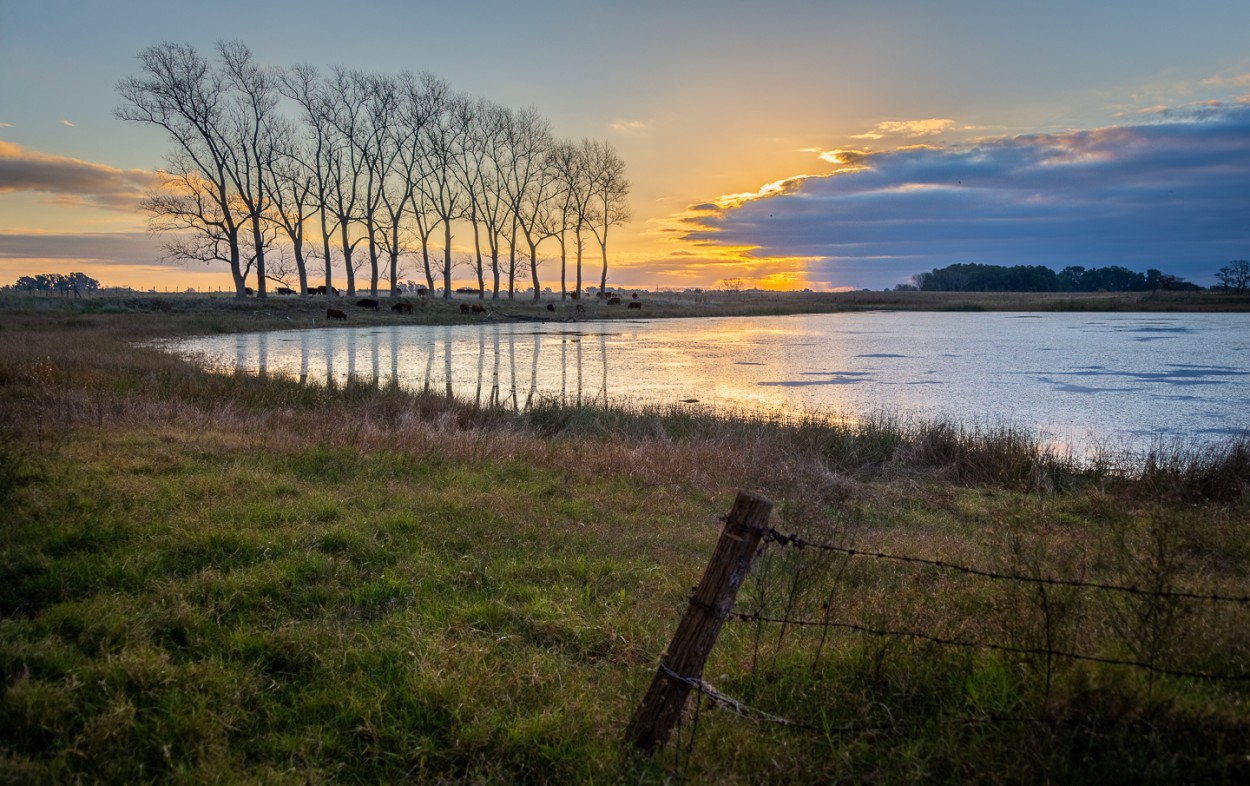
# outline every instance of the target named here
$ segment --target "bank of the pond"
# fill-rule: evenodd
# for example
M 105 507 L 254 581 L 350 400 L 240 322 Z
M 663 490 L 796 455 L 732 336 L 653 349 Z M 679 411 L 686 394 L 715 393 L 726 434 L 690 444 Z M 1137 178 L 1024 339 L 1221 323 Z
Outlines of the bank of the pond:
M 282 296 L 239 299 L 223 294 L 94 294 L 78 298 L 0 292 L 0 313 L 51 312 L 74 316 L 154 316 L 163 335 L 187 335 L 322 326 L 393 324 L 464 324 L 497 321 L 573 322 L 595 320 L 752 316 L 875 310 L 964 311 L 1197 312 L 1250 312 L 1250 296 L 1215 292 L 1087 293 L 769 292 L 708 291 L 704 292 L 654 292 L 624 293 L 620 304 L 611 305 L 603 299 L 564 300 L 482 299 L 462 295 L 452 300 L 413 296 L 379 299 L 378 309 L 356 305 L 367 297 Z M 347 320 L 326 319 L 329 307 L 343 311 Z M 412 305 L 411 313 L 391 310 L 399 302 Z
M 363 384 L 319 385 L 206 372 L 134 340 L 205 332 L 240 319 L 253 331 L 285 319 L 232 307 L 191 314 L 122 304 L 96 312 L 27 306 L 4 310 L 0 341 L 0 501 L 6 514 L 0 557 L 0 664 L 6 684 L 0 711 L 0 782 L 539 782 L 984 781 L 1102 783 L 1112 780 L 1244 782 L 1250 760 L 1250 628 L 1245 605 L 1211 599 L 1250 597 L 1250 452 L 1244 444 L 1156 456 L 1132 476 L 1064 463 L 1018 432 L 976 433 L 940 422 L 917 431 L 886 418 L 848 425 L 700 417 L 678 409 L 635 413 L 554 405 L 519 414 Z M 971 582 L 929 563 L 876 571 L 852 557 L 763 567 L 744 604 L 780 587 L 806 587 L 795 607 L 829 596 L 859 629 L 928 631 L 943 640 L 981 640 L 1001 648 L 978 649 L 830 628 L 823 639 L 727 625 L 704 676 L 732 696 L 817 728 L 777 726 L 703 706 L 696 738 L 651 760 L 621 752 L 624 733 L 739 488 L 753 488 L 776 502 L 773 526 L 825 544 L 1010 573 L 1143 588 L 1145 594 L 1081 601 L 1070 586 Z

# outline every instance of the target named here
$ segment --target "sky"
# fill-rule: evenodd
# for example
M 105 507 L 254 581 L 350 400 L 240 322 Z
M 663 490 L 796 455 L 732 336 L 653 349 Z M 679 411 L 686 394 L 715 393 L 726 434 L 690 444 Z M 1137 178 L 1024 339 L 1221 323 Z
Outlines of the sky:
M 1152 267 L 1210 286 L 1218 267 L 1250 256 L 1250 5 L 1243 0 L 1031 2 L 992 1 L 692 0 L 476 2 L 452 3 L 308 0 L 299 3 L 0 0 L 0 285 L 37 273 L 82 271 L 108 285 L 167 290 L 230 288 L 226 268 L 166 260 L 138 205 L 170 147 L 160 131 L 115 120 L 118 80 L 138 74 L 137 53 L 162 41 L 189 43 L 209 55 L 218 40 L 241 40 L 265 64 L 335 66 L 378 72 L 429 71 L 461 91 L 516 108 L 535 106 L 560 138 L 610 140 L 626 163 L 633 219 L 610 239 L 610 283 L 646 289 L 732 286 L 826 290 L 891 288 L 918 273 L 955 263 Z M 539 267 L 544 286 L 552 282 L 553 261 Z M 458 253 L 471 239 L 463 227 L 455 239 Z

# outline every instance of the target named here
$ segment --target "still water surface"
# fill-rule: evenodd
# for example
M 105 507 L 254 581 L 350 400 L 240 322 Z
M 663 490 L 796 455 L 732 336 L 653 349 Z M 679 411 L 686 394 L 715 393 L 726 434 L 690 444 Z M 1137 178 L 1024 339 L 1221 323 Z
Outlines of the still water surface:
M 1082 452 L 1093 447 L 1137 451 L 1168 440 L 1212 441 L 1250 429 L 1250 314 L 1053 314 L 876 312 L 746 318 L 315 329 L 199 338 L 174 343 L 175 351 L 199 357 L 219 369 L 343 382 L 348 376 L 447 393 L 467 400 L 521 408 L 544 398 L 570 402 L 676 403 L 772 413 L 817 412 L 850 417 L 884 410 L 901 416 L 950 417 L 971 425 L 1022 427 Z

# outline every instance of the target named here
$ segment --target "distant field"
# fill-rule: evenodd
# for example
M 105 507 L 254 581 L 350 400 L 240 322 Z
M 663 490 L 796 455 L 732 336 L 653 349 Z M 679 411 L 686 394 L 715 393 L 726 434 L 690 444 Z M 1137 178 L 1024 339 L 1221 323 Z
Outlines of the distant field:
M 194 329 L 197 318 L 205 320 L 199 329 L 215 332 L 345 323 L 326 320 L 326 307 L 340 308 L 348 314 L 346 324 L 449 323 L 535 319 L 557 321 L 628 318 L 681 318 L 705 316 L 737 316 L 872 310 L 988 311 L 1122 311 L 1127 312 L 1250 311 L 1250 296 L 1205 292 L 1097 293 L 781 292 L 711 290 L 703 292 L 637 292 L 640 308 L 628 308 L 634 293 L 624 289 L 620 305 L 608 305 L 602 298 L 586 297 L 579 303 L 572 300 L 484 299 L 462 294 L 451 300 L 411 295 L 395 298 L 381 297 L 378 312 L 355 304 L 366 295 L 346 297 L 271 295 L 264 299 L 252 297 L 241 300 L 227 294 L 99 294 L 77 299 L 52 296 L 0 294 L 0 308 L 64 309 L 71 313 L 158 313 L 170 318 L 164 329 Z M 413 304 L 412 315 L 396 313 L 390 308 L 397 300 Z M 483 305 L 484 314 L 463 314 L 460 305 Z
M 878 416 L 856 423 L 715 418 L 667 408 L 637 413 L 552 405 L 517 414 L 353 381 L 337 387 L 208 372 L 135 342 L 160 336 L 326 325 L 323 300 L 147 296 L 69 300 L 7 296 L 0 300 L 0 663 L 0 783 L 783 782 L 1247 782 L 1250 766 L 1250 601 L 1250 488 L 1250 445 L 1244 438 L 1208 451 L 1171 450 L 1129 468 L 1067 464 L 1027 435 Z M 740 488 L 772 498 L 775 528 L 854 548 L 1037 577 L 1062 576 L 1142 590 L 1089 602 L 1069 586 L 975 582 L 934 564 L 877 563 L 810 551 L 760 564 L 743 606 L 784 612 L 790 586 L 823 592 L 805 610 L 818 617 L 827 606 L 879 630 L 917 626 L 946 640 L 991 637 L 1004 649 L 963 648 L 848 629 L 807 633 L 727 624 L 704 676 L 727 694 L 805 724 L 791 728 L 704 705 L 683 723 L 682 742 L 649 759 L 628 751 L 623 736 Z M 643 294 L 642 317 L 881 308 L 1063 308 L 1242 309 L 1248 305 L 1215 295 L 1060 297 L 710 293 L 703 297 Z M 473 321 L 454 304 L 425 302 L 410 316 L 363 310 L 341 297 L 351 324 Z M 545 305 L 511 303 L 480 319 L 546 319 Z M 586 318 L 638 316 L 588 300 Z M 1104 659 L 1079 661 L 1053 655 L 1072 650 Z M 556 303 L 555 318 L 573 318 L 572 304 Z

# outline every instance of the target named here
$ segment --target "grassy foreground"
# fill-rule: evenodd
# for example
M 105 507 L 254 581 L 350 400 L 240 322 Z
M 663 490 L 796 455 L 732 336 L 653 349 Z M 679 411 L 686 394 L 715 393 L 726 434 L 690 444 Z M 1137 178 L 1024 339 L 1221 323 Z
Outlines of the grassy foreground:
M 1250 681 L 1181 678 L 1128 668 L 839 633 L 828 639 L 727 625 L 706 677 L 727 693 L 820 729 L 789 729 L 704 708 L 693 742 L 647 761 L 623 749 L 622 734 L 701 572 L 737 489 L 754 489 L 775 500 L 774 526 L 818 539 L 996 569 L 1237 596 L 1250 594 L 1250 444 L 1076 467 L 1020 433 L 971 433 L 954 424 L 915 423 L 881 414 L 858 422 L 771 422 L 660 410 L 632 413 L 546 406 L 520 415 L 351 382 L 340 388 L 208 373 L 133 342 L 164 335 L 299 325 L 302 307 L 169 300 L 156 302 L 7 302 L 0 316 L 0 670 L 0 783 L 741 782 L 1245 782 L 1250 776 Z M 1248 604 L 1183 604 L 1167 599 L 1083 601 L 1073 593 L 974 583 L 937 571 L 871 570 L 853 560 L 812 569 L 785 557 L 764 564 L 743 603 L 787 586 L 796 607 L 834 597 L 856 621 L 1082 652 L 1185 670 L 1246 677 L 1250 660 Z

